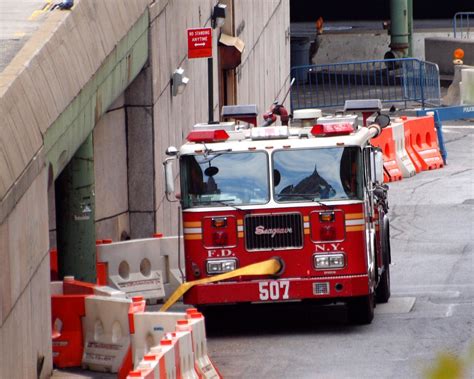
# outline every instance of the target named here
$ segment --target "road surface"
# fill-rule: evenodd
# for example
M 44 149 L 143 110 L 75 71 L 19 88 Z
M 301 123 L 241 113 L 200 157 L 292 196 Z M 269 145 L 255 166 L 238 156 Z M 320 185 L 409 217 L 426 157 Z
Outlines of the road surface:
M 440 353 L 451 353 L 460 358 L 465 358 L 469 349 L 473 347 L 474 281 L 473 249 L 474 229 L 473 219 L 474 193 L 474 122 L 467 121 L 444 127 L 449 164 L 443 169 L 421 173 L 412 178 L 391 184 L 389 197 L 392 226 L 392 297 L 388 304 L 378 305 L 371 326 L 349 326 L 345 320 L 345 309 L 341 307 L 333 309 L 313 309 L 294 307 L 288 310 L 274 309 L 244 309 L 218 313 L 208 329 L 210 355 L 225 378 L 371 378 L 422 378 L 426 370 L 434 366 Z M 466 377 L 474 377 L 474 361 Z

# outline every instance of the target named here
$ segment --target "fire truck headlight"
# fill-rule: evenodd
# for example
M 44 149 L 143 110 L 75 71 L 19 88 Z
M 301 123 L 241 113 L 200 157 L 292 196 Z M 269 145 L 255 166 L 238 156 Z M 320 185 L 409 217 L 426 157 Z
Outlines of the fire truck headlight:
M 219 274 L 235 270 L 237 267 L 237 261 L 234 259 L 225 259 L 221 260 L 211 260 L 207 261 L 207 273 L 210 274 Z
M 324 255 L 318 254 L 314 255 L 314 267 L 317 269 L 330 269 L 341 268 L 345 267 L 345 256 L 341 252 L 336 254 L 332 254 Z
M 328 268 L 329 268 L 329 256 L 317 256 L 317 254 L 314 258 L 315 264 L 315 268 L 319 269 Z

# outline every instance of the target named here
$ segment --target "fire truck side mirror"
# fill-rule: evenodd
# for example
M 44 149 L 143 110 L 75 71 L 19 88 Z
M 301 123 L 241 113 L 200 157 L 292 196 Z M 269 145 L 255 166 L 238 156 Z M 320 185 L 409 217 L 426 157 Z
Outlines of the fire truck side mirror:
M 383 158 L 383 154 L 381 150 L 377 148 L 374 152 L 374 168 L 375 174 L 374 178 L 375 182 L 381 184 L 384 182 L 383 167 L 383 162 L 384 164 Z
M 165 192 L 167 197 L 173 193 L 174 193 L 174 178 L 172 164 L 174 160 L 174 158 L 167 158 L 164 163 L 165 183 Z
M 176 147 L 172 146 L 171 146 L 169 147 L 168 147 L 165 153 L 168 156 L 173 157 L 171 156 L 176 156 L 178 153 L 178 151 Z
M 386 127 L 390 124 L 390 120 L 391 121 L 389 116 L 384 114 L 380 114 L 375 118 L 374 122 L 379 125 L 382 129 Z

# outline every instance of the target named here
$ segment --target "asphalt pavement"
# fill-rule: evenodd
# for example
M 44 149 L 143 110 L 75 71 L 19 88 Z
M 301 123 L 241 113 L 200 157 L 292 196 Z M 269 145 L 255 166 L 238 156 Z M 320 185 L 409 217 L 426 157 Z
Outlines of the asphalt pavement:
M 442 169 L 423 172 L 411 178 L 390 184 L 389 196 L 392 231 L 392 263 L 391 270 L 392 296 L 388 304 L 377 304 L 374 320 L 371 325 L 355 326 L 346 323 L 344 307 L 314 308 L 293 306 L 279 309 L 268 308 L 236 309 L 215 315 L 208 328 L 208 340 L 210 355 L 225 378 L 371 378 L 423 378 L 429 370 L 438 367 L 440 354 L 450 354 L 463 363 L 474 346 L 473 331 L 474 267 L 473 263 L 474 213 L 474 121 L 444 122 L 444 133 L 448 155 L 448 165 Z M 474 363 L 471 359 L 470 365 L 465 364 L 465 378 L 474 377 Z

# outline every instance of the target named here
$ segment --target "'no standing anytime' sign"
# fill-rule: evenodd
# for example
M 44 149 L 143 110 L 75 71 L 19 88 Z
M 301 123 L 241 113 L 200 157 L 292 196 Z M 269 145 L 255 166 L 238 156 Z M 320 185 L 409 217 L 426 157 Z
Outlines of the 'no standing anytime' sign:
M 212 57 L 212 28 L 194 28 L 187 30 L 188 40 L 188 58 L 207 58 Z

